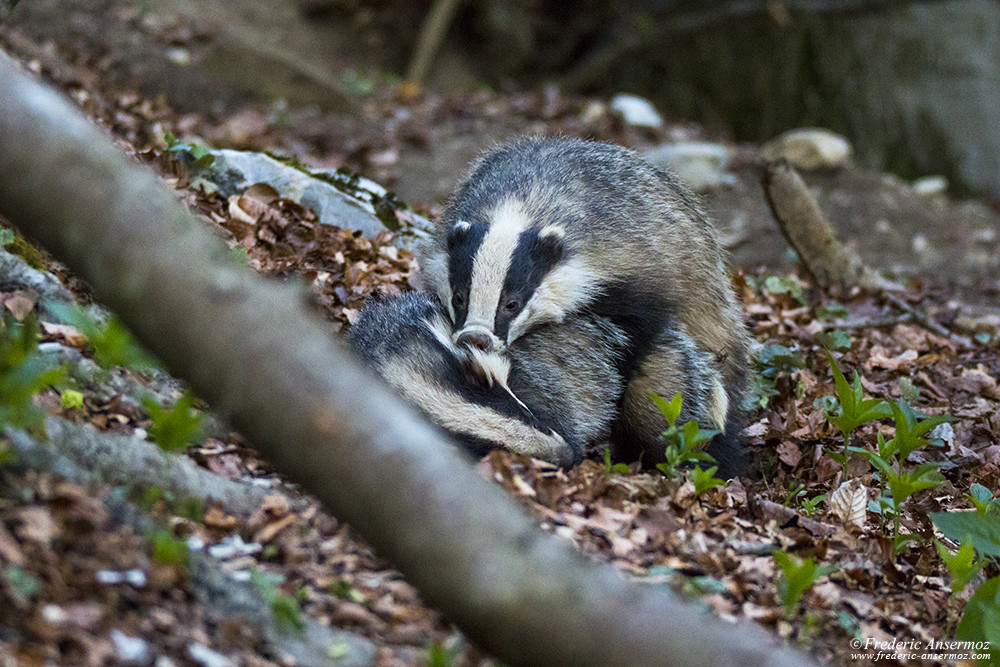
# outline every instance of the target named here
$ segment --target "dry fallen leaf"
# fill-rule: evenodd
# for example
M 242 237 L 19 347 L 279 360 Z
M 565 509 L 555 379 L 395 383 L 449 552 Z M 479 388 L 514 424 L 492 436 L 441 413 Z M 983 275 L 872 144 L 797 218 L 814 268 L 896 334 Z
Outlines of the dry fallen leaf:
M 865 523 L 868 500 L 868 489 L 856 478 L 843 483 L 829 495 L 828 505 L 835 516 L 847 527 L 863 528 Z

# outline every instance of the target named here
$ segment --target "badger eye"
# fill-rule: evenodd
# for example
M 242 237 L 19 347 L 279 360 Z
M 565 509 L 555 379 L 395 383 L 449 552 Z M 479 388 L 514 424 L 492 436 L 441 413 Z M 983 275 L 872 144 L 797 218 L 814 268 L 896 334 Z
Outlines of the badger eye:
M 520 303 L 517 299 L 512 299 L 507 301 L 504 305 L 505 311 L 512 312 L 516 310 L 520 307 Z
M 464 306 L 465 304 L 466 298 L 465 294 L 461 293 L 456 293 L 453 297 L 453 304 L 458 307 Z

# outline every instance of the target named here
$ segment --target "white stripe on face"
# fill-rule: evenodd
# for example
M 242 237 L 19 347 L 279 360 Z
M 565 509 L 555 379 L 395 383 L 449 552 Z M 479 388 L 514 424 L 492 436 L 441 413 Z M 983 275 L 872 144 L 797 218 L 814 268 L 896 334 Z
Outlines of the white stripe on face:
M 496 207 L 489 216 L 490 227 L 477 252 L 473 263 L 468 313 L 464 328 L 483 328 L 490 332 L 494 331 L 495 319 L 503 286 L 521 233 L 530 227 L 531 221 L 520 202 L 515 199 L 508 199 Z

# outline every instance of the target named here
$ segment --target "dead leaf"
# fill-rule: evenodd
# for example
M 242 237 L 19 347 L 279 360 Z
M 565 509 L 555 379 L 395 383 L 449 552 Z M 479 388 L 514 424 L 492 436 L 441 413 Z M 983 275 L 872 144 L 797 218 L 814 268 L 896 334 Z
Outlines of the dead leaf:
M 832 513 L 847 527 L 863 528 L 866 520 L 869 490 L 855 477 L 843 483 L 828 496 L 828 505 Z

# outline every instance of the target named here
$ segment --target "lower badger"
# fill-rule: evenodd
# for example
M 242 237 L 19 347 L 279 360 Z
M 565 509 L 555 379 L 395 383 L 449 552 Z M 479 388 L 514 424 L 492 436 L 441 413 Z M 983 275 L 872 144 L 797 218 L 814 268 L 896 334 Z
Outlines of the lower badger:
M 628 339 L 618 367 L 626 385 L 612 433 L 613 452 L 618 459 L 653 464 L 664 456 L 658 437 L 666 425 L 649 393 L 669 398 L 697 372 L 710 387 L 707 397 L 682 392 L 685 403 L 704 426 L 721 430 L 708 449 L 719 461 L 721 474 L 739 474 L 741 467 L 741 400 L 746 378 L 748 339 L 715 232 L 692 194 L 670 174 L 660 171 L 623 147 L 577 140 L 522 139 L 486 152 L 452 196 L 429 244 L 420 257 L 427 288 L 437 294 L 448 311 L 451 340 L 458 346 L 504 355 L 539 327 L 558 327 L 578 317 L 599 317 L 614 324 Z M 708 361 L 695 367 L 679 365 L 676 337 L 694 344 L 699 359 Z
M 446 313 L 434 296 L 415 291 L 387 301 L 367 304 L 347 338 L 354 350 L 405 398 L 477 456 L 497 447 L 531 455 L 561 465 L 579 464 L 586 446 L 607 440 L 615 425 L 626 388 L 621 369 L 630 342 L 624 332 L 606 319 L 590 314 L 568 318 L 558 325 L 541 326 L 512 343 L 504 356 L 453 345 Z M 663 330 L 657 342 L 667 351 L 658 358 L 671 397 L 679 391 L 686 398 L 681 418 L 705 420 L 714 380 L 710 358 L 681 332 Z
M 451 342 L 451 327 L 445 312 L 434 296 L 414 291 L 392 299 L 366 305 L 347 337 L 353 349 L 400 394 L 477 456 L 497 447 L 528 454 L 566 467 L 582 461 L 585 445 L 607 438 L 625 385 L 617 369 L 626 341 L 621 331 L 605 320 L 592 316 L 569 319 L 557 328 L 542 327 L 518 340 L 504 357 L 458 347 Z

